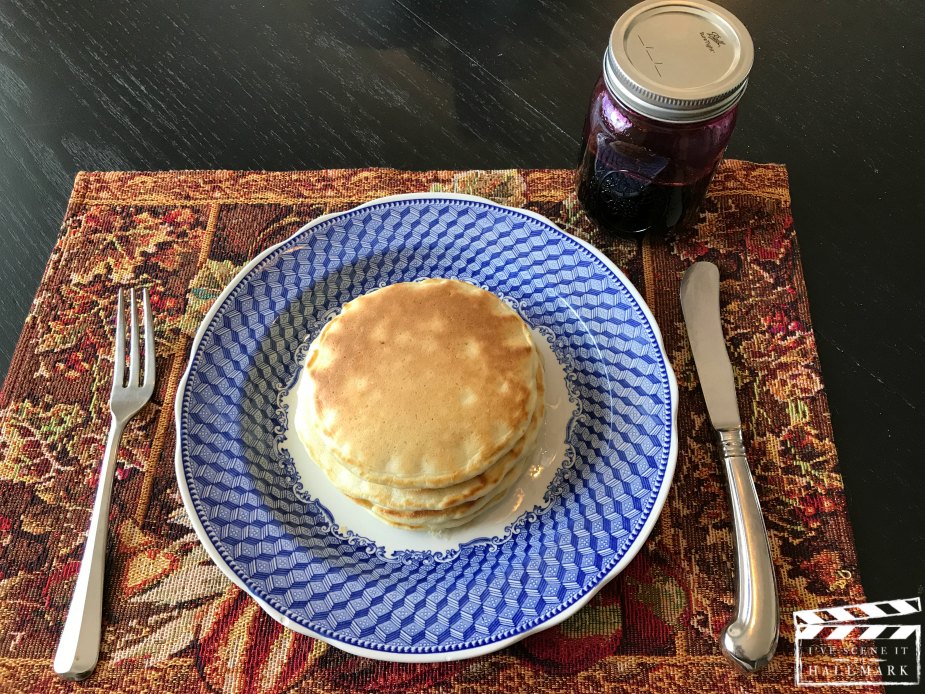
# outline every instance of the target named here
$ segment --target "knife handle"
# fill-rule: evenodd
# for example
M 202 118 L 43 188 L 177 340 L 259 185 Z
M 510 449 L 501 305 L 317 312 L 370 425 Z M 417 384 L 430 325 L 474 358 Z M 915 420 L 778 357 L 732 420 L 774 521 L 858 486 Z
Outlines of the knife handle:
M 720 638 L 720 648 L 728 658 L 748 672 L 753 672 L 767 665 L 775 651 L 779 633 L 779 611 L 774 570 L 771 559 L 768 537 L 754 483 L 746 457 L 741 428 L 718 431 L 727 478 L 735 535 L 737 588 L 736 595 L 736 618 L 723 631 Z

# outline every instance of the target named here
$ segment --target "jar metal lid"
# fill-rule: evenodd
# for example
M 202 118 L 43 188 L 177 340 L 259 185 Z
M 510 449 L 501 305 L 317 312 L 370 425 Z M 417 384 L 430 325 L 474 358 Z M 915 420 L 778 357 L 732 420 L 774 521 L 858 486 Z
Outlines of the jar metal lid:
M 736 104 L 745 90 L 754 55 L 752 39 L 744 25 L 733 14 L 716 4 L 705 0 L 647 0 L 629 9 L 619 18 L 613 29 L 604 59 L 603 73 L 606 85 L 613 96 L 635 111 L 658 120 L 673 122 L 697 122 L 717 116 Z

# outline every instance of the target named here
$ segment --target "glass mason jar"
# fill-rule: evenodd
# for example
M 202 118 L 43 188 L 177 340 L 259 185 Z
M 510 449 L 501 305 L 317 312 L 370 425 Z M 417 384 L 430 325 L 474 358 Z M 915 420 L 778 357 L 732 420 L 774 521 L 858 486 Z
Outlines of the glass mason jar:
M 577 174 L 577 193 L 586 211 L 605 231 L 625 237 L 639 237 L 648 233 L 662 233 L 695 221 L 698 210 L 735 127 L 738 103 L 745 89 L 753 60 L 753 43 L 744 25 L 725 9 L 705 0 L 648 0 L 629 9 L 615 24 L 605 55 L 602 74 L 593 91 L 584 129 L 581 161 Z

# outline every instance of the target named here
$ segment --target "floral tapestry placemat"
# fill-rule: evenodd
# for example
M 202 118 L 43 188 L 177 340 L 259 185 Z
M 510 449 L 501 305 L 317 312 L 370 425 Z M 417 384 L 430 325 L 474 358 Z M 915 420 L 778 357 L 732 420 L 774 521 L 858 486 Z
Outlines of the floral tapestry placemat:
M 793 610 L 864 602 L 789 204 L 787 174 L 782 166 L 726 161 L 718 172 L 696 228 L 644 243 L 603 238 L 576 203 L 570 170 L 441 171 L 415 172 L 375 169 L 279 173 L 245 172 L 82 173 L 78 176 L 62 228 L 0 394 L 0 690 L 29 692 L 93 688 L 123 692 L 556 692 L 793 691 L 794 685 Z M 346 209 L 380 196 L 418 191 L 472 193 L 545 215 L 567 231 L 596 245 L 627 273 L 654 311 L 679 383 L 679 454 L 673 486 L 652 536 L 626 570 L 567 621 L 493 655 L 437 665 L 394 664 L 359 658 L 279 626 L 207 559 L 184 513 L 174 477 L 173 400 L 196 329 L 212 301 L 245 262 L 319 215 Z M 780 591 L 782 631 L 778 654 L 767 671 L 751 676 L 737 672 L 718 652 L 717 636 L 733 615 L 734 551 L 725 485 L 680 312 L 678 289 L 682 273 L 692 262 L 707 259 L 721 268 L 723 320 L 733 362 L 751 462 L 770 537 Z M 158 387 L 152 402 L 129 424 L 123 439 L 112 506 L 102 657 L 95 674 L 83 684 L 62 682 L 50 666 L 74 584 L 106 438 L 116 289 L 130 286 L 149 286 L 156 323 Z

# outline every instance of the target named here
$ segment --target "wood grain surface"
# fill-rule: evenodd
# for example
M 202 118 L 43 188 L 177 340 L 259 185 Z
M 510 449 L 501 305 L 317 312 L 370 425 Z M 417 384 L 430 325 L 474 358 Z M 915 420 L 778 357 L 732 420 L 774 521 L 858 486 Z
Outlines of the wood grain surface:
M 4 374 L 61 221 L 73 177 L 78 170 L 195 168 L 300 169 L 381 165 L 405 168 L 569 167 L 576 164 L 583 116 L 610 29 L 629 2 L 601 1 L 499 3 L 482 0 L 377 2 L 118 2 L 111 0 L 4 0 L 0 5 L 0 373 Z M 925 294 L 917 281 L 925 244 L 925 183 L 920 136 L 925 90 L 922 73 L 925 15 L 918 2 L 857 0 L 722 1 L 749 26 L 757 46 L 756 62 L 729 153 L 732 157 L 787 163 L 814 322 L 865 583 L 870 599 L 910 597 L 925 593 L 925 469 L 920 441 L 925 427 Z

